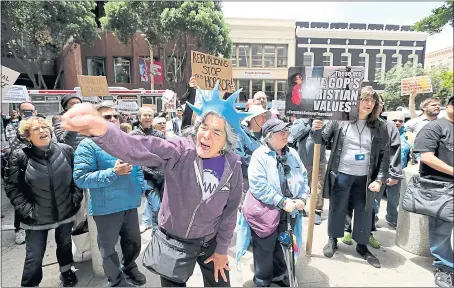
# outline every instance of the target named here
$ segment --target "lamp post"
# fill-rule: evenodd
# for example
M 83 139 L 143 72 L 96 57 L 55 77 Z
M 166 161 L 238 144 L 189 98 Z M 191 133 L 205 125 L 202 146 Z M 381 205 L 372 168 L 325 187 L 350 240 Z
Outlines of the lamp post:
M 147 43 L 149 48 L 150 60 L 150 66 L 149 70 L 150 74 L 149 76 L 150 82 L 150 86 L 151 90 L 154 90 L 154 68 L 153 47 L 149 41 L 145 34 L 141 34 L 141 35 Z

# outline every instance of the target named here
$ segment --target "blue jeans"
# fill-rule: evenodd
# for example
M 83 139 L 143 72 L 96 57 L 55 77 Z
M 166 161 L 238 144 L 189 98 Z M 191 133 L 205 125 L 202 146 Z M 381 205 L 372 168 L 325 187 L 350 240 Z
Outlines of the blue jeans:
M 450 270 L 454 269 L 453 264 L 453 251 L 451 245 L 451 236 L 453 228 L 453 224 L 433 217 L 429 217 L 429 236 L 430 250 L 433 256 L 439 260 L 434 262 L 434 266 L 436 266 L 444 270 Z
M 158 227 L 158 215 L 160 207 L 160 199 L 157 193 L 153 190 L 152 190 L 146 195 L 147 202 L 142 213 L 142 225 L 147 227 L 151 227 L 154 231 L 159 228 Z
M 48 230 L 26 230 L 26 248 L 26 255 L 24 263 L 21 285 L 23 287 L 34 287 L 39 286 L 43 276 L 42 267 L 43 258 L 46 250 L 48 234 Z M 71 235 L 73 224 L 73 222 L 64 224 L 55 229 L 56 255 L 60 268 L 60 272 L 65 272 L 71 269 L 73 262 Z
M 399 180 L 398 183 L 392 186 L 386 186 L 387 196 L 387 213 L 385 218 L 387 222 L 397 224 L 398 214 L 398 208 L 400 196 L 401 180 Z M 380 203 L 384 193 L 384 188 L 376 195 L 375 202 L 375 219 L 377 222 L 380 209 Z

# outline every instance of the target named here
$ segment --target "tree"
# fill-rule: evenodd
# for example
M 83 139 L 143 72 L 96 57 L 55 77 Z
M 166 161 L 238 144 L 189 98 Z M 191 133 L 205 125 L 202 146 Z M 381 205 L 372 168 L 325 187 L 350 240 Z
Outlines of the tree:
M 2 24 L 7 30 L 1 36 L 6 42 L 11 53 L 27 73 L 35 88 L 48 88 L 43 78 L 43 68 L 48 63 L 53 63 L 59 56 L 63 60 L 72 50 L 77 45 L 85 44 L 90 46 L 94 40 L 98 39 L 97 26 L 95 20 L 95 16 L 92 11 L 96 6 L 95 1 L 1 1 L 1 8 Z M 56 89 L 63 69 L 63 61 L 59 62 L 57 77 L 52 88 Z
M 183 2 L 171 1 L 164 1 L 122 2 L 112 1 L 105 4 L 106 16 L 100 19 L 104 29 L 112 31 L 119 40 L 126 44 L 133 40 L 136 31 L 141 31 L 152 45 L 161 48 L 160 62 L 164 64 L 165 72 L 163 76 L 169 87 L 174 90 L 178 85 L 187 83 L 187 71 L 190 67 L 190 59 L 187 53 L 191 50 L 197 50 L 230 58 L 232 44 L 229 34 L 229 27 L 224 21 L 220 4 L 212 1 L 187 1 Z
M 378 84 L 385 87 L 382 95 L 386 102 L 387 110 L 394 110 L 400 106 L 407 107 L 409 102 L 409 95 L 401 95 L 401 80 L 407 78 L 424 75 L 426 74 L 421 64 L 415 65 L 410 61 L 403 65 L 397 65 L 390 70 L 386 72 L 384 79 L 378 81 Z M 429 73 L 428 74 L 431 79 L 433 91 L 433 93 L 428 93 L 422 97 L 418 97 L 419 102 L 428 97 L 436 97 L 444 100 L 445 96 L 446 98 L 452 90 L 452 71 L 450 72 L 445 68 L 437 68 Z M 381 79 L 380 75 L 381 75 L 379 70 L 377 73 L 376 79 Z
M 453 18 L 454 20 L 454 0 L 450 0 L 441 6 L 432 10 L 432 14 L 415 23 L 415 24 L 412 28 L 416 31 L 421 31 L 430 33 L 432 35 L 441 32 L 445 25 L 449 24 L 454 28 Z

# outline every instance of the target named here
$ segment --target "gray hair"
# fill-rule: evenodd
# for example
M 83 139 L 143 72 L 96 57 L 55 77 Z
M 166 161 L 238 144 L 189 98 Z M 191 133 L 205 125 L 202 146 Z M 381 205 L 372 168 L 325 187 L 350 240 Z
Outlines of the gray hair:
M 99 111 L 105 109 L 110 109 L 117 110 L 117 105 L 112 101 L 104 101 L 94 106 L 97 111 Z
M 220 118 L 224 119 L 225 123 L 226 142 L 223 148 L 224 151 L 230 152 L 234 152 L 234 150 L 237 146 L 237 145 L 239 138 L 232 127 L 225 120 L 221 115 L 215 112 L 211 111 L 204 113 L 202 116 L 197 119 L 194 125 L 187 128 L 182 131 L 182 135 L 187 137 L 188 136 L 195 137 L 196 134 L 202 123 L 205 123 L 206 119 L 209 115 L 213 115 Z
M 267 135 L 263 136 L 262 137 L 261 141 L 262 145 L 267 145 L 269 143 L 271 136 L 272 138 L 273 132 L 269 132 Z

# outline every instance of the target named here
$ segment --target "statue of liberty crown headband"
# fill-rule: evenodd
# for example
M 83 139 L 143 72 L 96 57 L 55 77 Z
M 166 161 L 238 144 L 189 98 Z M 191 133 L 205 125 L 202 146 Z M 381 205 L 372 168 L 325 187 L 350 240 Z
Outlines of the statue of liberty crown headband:
M 208 112 L 215 112 L 223 117 L 226 121 L 235 131 L 238 135 L 242 137 L 245 142 L 248 143 L 251 141 L 247 135 L 241 127 L 241 121 L 245 118 L 253 115 L 253 113 L 243 112 L 237 110 L 234 106 L 234 104 L 239 96 L 242 88 L 236 91 L 226 100 L 221 99 L 219 95 L 219 81 L 217 81 L 213 90 L 211 99 L 207 99 L 205 93 L 199 88 L 197 88 L 202 96 L 202 104 L 200 108 L 196 107 L 190 103 L 186 103 L 198 116 L 202 116 L 204 114 Z

